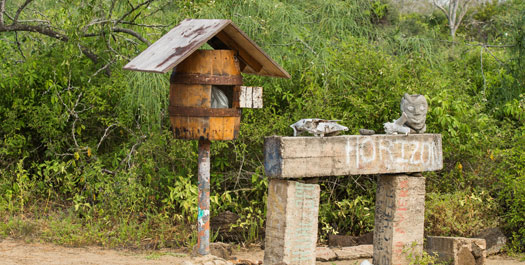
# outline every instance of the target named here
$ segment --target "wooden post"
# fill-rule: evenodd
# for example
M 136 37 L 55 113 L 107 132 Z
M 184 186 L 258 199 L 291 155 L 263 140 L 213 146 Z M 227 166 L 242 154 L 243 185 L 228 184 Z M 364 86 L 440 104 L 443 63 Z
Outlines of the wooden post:
M 208 140 L 204 140 L 200 139 L 198 143 L 198 198 L 199 196 L 198 205 L 198 253 L 202 255 L 206 255 L 210 253 L 209 244 L 210 239 L 209 236 L 210 204 L 210 148 L 211 142 Z

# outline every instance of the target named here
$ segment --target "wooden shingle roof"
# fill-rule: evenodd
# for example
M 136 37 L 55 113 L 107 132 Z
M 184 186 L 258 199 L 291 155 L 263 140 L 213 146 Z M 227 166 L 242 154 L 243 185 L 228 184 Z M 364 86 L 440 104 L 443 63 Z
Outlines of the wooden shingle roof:
M 246 73 L 267 76 L 290 78 L 289 74 L 266 54 L 263 50 L 244 33 L 229 20 L 217 19 L 186 19 L 163 36 L 127 64 L 123 69 L 138 71 L 162 73 L 168 72 L 199 48 L 206 43 L 215 49 L 229 49 L 237 51 L 240 62 L 241 72 Z

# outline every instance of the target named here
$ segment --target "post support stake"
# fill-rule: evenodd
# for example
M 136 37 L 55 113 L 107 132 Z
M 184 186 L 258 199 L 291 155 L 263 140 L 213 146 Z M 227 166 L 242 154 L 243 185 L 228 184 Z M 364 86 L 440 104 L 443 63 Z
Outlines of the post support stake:
M 198 205 L 198 253 L 202 255 L 206 255 L 210 253 L 209 243 L 210 243 L 209 223 L 210 219 L 210 146 L 211 142 L 208 140 L 200 139 L 198 143 Z

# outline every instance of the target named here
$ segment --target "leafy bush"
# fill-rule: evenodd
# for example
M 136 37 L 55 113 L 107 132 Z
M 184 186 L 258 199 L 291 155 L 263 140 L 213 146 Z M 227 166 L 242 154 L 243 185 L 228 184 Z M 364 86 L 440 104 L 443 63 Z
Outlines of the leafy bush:
M 499 226 L 499 220 L 498 216 L 499 212 L 497 201 L 486 193 L 480 193 L 461 191 L 456 191 L 458 192 L 441 194 L 437 193 L 427 193 L 426 197 L 425 212 L 425 233 L 429 235 L 452 236 L 471 237 L 476 235 L 483 229 Z
M 513 137 L 515 145 L 511 148 L 504 150 L 498 150 L 495 154 L 495 160 L 499 162 L 495 171 L 500 177 L 498 184 L 498 191 L 499 203 L 504 210 L 503 215 L 505 222 L 505 227 L 511 236 L 511 249 L 517 251 L 525 251 L 525 209 L 524 205 L 525 201 L 525 129 L 522 125 L 521 134 L 518 134 Z

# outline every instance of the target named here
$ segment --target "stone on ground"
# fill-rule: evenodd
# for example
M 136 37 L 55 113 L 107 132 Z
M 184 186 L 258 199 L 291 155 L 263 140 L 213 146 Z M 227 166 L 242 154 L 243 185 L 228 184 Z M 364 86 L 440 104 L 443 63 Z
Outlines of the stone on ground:
M 486 261 L 486 243 L 484 239 L 476 238 L 430 236 L 429 236 L 427 239 L 425 250 L 429 253 L 437 255 L 439 261 L 446 262 L 451 262 L 452 265 L 484 265 Z
M 505 246 L 507 242 L 507 238 L 504 234 L 500 228 L 490 228 L 482 231 L 476 236 L 474 237 L 478 238 L 482 238 L 486 240 L 487 253 L 487 257 L 489 255 L 493 255 L 499 253 Z
M 195 257 L 190 261 L 185 261 L 180 265 L 234 265 L 233 263 L 212 255 L 206 255 L 204 256 L 199 257 Z
M 236 214 L 229 211 L 224 211 L 219 213 L 215 216 L 210 219 L 210 224 L 211 234 L 217 234 L 217 239 L 221 241 L 229 242 L 234 241 L 238 241 L 242 240 L 242 227 L 234 227 L 231 225 L 235 225 L 240 217 Z
M 373 254 L 373 245 L 361 245 L 357 246 L 338 248 L 333 249 L 337 257 L 337 260 L 350 260 L 366 258 L 372 258 Z
M 210 243 L 210 253 L 213 255 L 227 260 L 230 259 L 232 253 L 232 249 L 231 245 L 224 243 L 220 242 Z
M 329 235 L 328 238 L 328 245 L 332 247 L 342 247 L 357 246 L 358 244 L 358 237 L 346 235 Z
M 224 259 L 230 259 L 232 252 L 232 246 L 228 244 L 220 242 L 213 242 L 215 243 L 210 243 L 210 255 L 211 255 Z M 191 255 L 195 257 L 200 257 L 200 255 L 198 252 L 198 244 L 193 247 L 192 253 Z
M 337 259 L 337 257 L 335 253 L 331 248 L 327 247 L 317 247 L 316 250 L 316 260 L 319 261 L 332 261 Z

